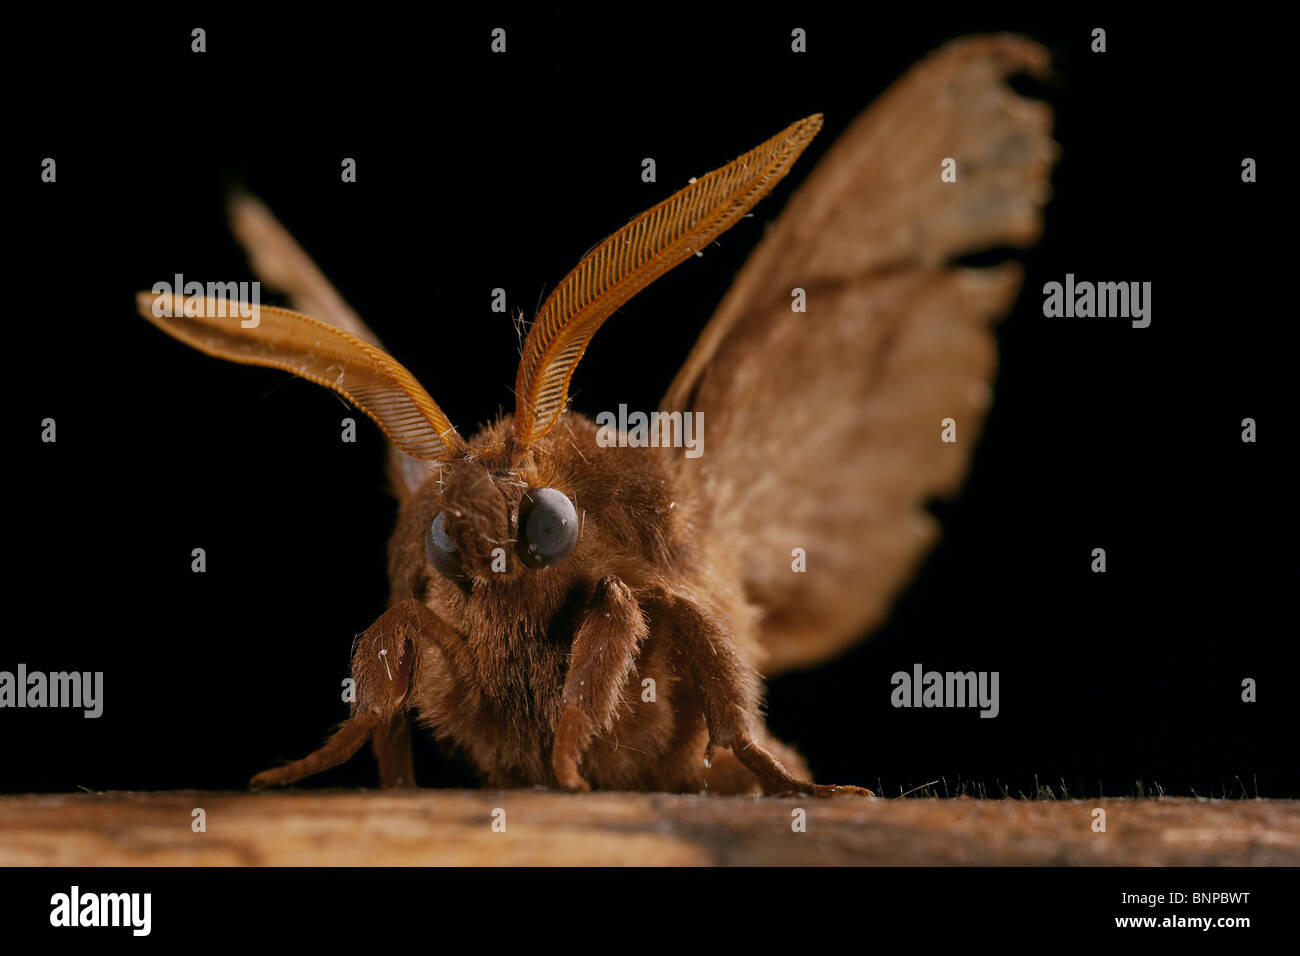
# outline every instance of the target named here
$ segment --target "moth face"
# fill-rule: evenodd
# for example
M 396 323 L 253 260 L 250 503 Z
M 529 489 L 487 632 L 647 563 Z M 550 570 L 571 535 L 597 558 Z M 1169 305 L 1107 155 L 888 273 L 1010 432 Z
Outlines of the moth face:
M 603 576 L 615 575 L 634 590 L 657 582 L 671 558 L 669 542 L 681 510 L 655 449 L 608 447 L 597 442 L 598 427 L 583 416 L 568 412 L 560 426 L 532 446 L 522 460 L 513 461 L 507 452 L 510 418 L 487 427 L 470 441 L 468 455 L 438 465 L 404 504 L 390 551 L 390 572 L 397 595 L 413 595 L 464 633 L 489 627 L 501 632 L 539 633 L 571 602 L 587 600 Z
M 569 560 L 578 546 L 583 521 L 576 502 L 583 479 L 547 456 L 545 465 L 539 468 L 535 456 L 513 464 L 500 447 L 489 444 L 464 457 L 442 465 L 423 489 L 418 519 L 419 553 L 423 564 L 444 579 L 458 583 L 462 592 L 536 578 L 571 578 L 578 570 Z

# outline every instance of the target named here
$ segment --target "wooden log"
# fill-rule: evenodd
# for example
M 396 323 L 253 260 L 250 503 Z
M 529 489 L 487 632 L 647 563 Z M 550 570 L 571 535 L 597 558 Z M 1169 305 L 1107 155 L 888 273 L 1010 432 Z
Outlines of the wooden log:
M 412 791 L 134 792 L 0 797 L 0 865 L 788 865 L 1300 865 L 1300 802 L 1283 800 L 1123 799 L 1052 801 L 951 799 L 750 798 L 632 793 L 569 794 L 541 791 L 416 790 Z M 1093 832 L 1094 808 L 1106 810 L 1106 832 Z M 194 832 L 194 809 L 204 810 L 206 832 Z M 806 812 L 806 832 L 791 828 L 798 808 Z M 504 831 L 493 830 L 494 810 L 504 810 Z

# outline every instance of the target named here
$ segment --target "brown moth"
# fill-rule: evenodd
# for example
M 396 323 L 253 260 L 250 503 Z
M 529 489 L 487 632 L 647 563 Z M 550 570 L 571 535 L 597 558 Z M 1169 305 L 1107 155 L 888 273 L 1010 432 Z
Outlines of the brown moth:
M 588 254 L 546 300 L 527 333 L 515 385 L 516 411 L 463 440 L 422 386 L 387 352 L 269 212 L 248 196 L 232 204 L 232 224 L 263 281 L 286 292 L 301 313 L 262 306 L 255 328 L 223 314 L 216 300 L 139 295 L 140 314 L 183 342 L 223 359 L 284 369 L 335 390 L 373 418 L 392 442 L 391 471 L 401 508 L 389 549 L 390 606 L 354 645 L 352 714 L 317 752 L 253 777 L 253 786 L 288 784 L 342 763 L 370 740 L 384 786 L 413 786 L 411 720 L 465 752 L 488 785 L 679 791 L 869 793 L 861 788 L 814 785 L 799 753 L 770 736 L 760 715 L 761 675 L 826 661 L 878 624 L 937 533 L 925 502 L 956 491 L 988 401 L 997 352 L 990 324 L 1009 309 L 1021 284 L 1020 267 L 956 268 L 951 260 L 986 248 L 1030 245 L 1038 237 L 1054 152 L 1047 105 L 1017 96 L 1004 82 L 1013 72 L 1046 73 L 1047 51 L 1022 37 L 989 35 L 956 41 L 920 62 L 853 123 L 812 173 L 744 267 L 669 389 L 662 412 L 703 413 L 710 431 L 709 454 L 695 459 L 661 447 L 605 447 L 593 421 L 566 408 L 569 383 L 594 332 L 627 299 L 736 223 L 784 176 L 821 126 L 821 115 L 807 117 L 634 219 Z M 962 442 L 939 440 L 945 418 L 960 424 Z M 946 158 L 956 159 L 956 182 L 941 176 Z M 805 313 L 790 307 L 796 288 L 807 296 Z M 792 569 L 798 553 L 806 554 L 807 574 Z

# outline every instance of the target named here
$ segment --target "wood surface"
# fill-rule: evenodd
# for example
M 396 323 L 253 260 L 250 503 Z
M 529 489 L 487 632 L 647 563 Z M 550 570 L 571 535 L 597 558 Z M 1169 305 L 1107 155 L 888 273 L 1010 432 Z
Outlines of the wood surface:
M 195 791 L 53 794 L 0 797 L 0 865 L 822 865 L 1300 865 L 1300 802 L 1281 800 L 1134 799 L 1056 800 L 739 798 L 637 793 L 570 794 L 544 791 L 425 790 L 361 791 L 246 792 Z M 1106 833 L 1093 832 L 1093 809 L 1106 810 Z M 193 832 L 194 808 L 206 810 L 206 832 Z M 792 831 L 795 808 L 806 810 L 806 832 Z M 505 832 L 493 832 L 493 810 L 505 810 Z

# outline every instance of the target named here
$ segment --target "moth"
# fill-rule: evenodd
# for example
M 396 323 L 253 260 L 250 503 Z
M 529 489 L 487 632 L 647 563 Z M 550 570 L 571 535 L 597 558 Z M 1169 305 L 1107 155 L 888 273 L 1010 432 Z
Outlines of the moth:
M 747 261 L 670 386 L 659 411 L 702 415 L 710 432 L 707 454 L 688 459 L 678 449 L 601 444 L 594 420 L 568 408 L 568 389 L 590 340 L 616 309 L 740 220 L 783 178 L 822 126 L 821 114 L 806 117 L 636 217 L 586 255 L 545 300 L 523 340 L 513 411 L 464 439 L 422 385 L 387 352 L 267 209 L 247 195 L 232 203 L 232 225 L 263 282 L 286 293 L 297 311 L 261 305 L 256 323 L 229 316 L 216 300 L 139 293 L 140 314 L 173 336 L 212 356 L 285 370 L 332 389 L 373 419 L 391 443 L 390 470 L 400 509 L 388 552 L 391 604 L 355 642 L 351 714 L 313 754 L 254 776 L 253 787 L 293 783 L 346 761 L 369 741 L 383 786 L 413 786 L 413 722 L 467 757 L 488 786 L 738 793 L 870 794 L 864 788 L 815 784 L 799 752 L 771 736 L 760 713 L 763 677 L 828 661 L 877 625 L 938 533 L 926 502 L 957 491 L 989 399 L 997 352 L 991 324 L 1012 306 L 1022 280 L 1018 263 L 964 269 L 954 259 L 990 248 L 1029 246 L 1039 237 L 1054 156 L 1049 106 L 1016 94 L 1005 82 L 1013 73 L 1046 74 L 1047 51 L 1021 36 L 999 35 L 958 39 L 911 68 L 835 142 Z M 961 442 L 940 440 L 946 418 L 961 428 Z M 800 289 L 807 308 L 791 308 Z

